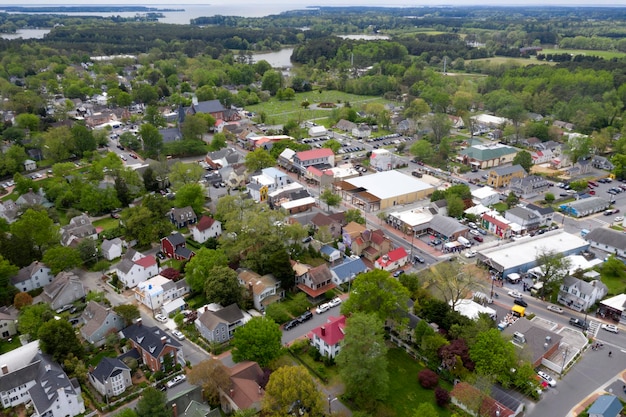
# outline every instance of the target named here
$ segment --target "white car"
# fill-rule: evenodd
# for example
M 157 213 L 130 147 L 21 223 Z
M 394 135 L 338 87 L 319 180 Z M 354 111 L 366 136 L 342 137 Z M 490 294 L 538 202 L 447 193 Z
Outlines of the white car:
M 477 225 L 473 222 L 469 222 L 468 225 L 471 229 L 477 229 Z
M 173 330 L 172 333 L 178 340 L 184 340 L 185 338 L 184 334 L 178 330 Z
M 515 290 L 513 290 L 508 292 L 508 295 L 514 298 L 521 299 L 523 297 L 522 294 Z
M 316 312 L 317 314 L 321 314 L 327 311 L 331 308 L 330 304 L 327 303 L 323 303 L 317 307 Z
M 330 307 L 334 307 L 340 305 L 342 301 L 339 297 L 336 297 L 334 298 L 327 303 L 330 305 Z
M 476 256 L 477 254 L 478 253 L 474 250 L 469 250 L 465 253 L 465 257 L 468 258 L 472 258 Z
M 622 216 L 618 216 L 614 218 L 614 222 L 622 222 L 624 219 L 624 217 Z
M 481 234 L 477 231 L 479 230 L 473 229 L 472 229 L 468 232 L 471 234 L 477 236 L 478 236 Z
M 619 331 L 618 327 L 616 325 L 612 324 L 602 324 L 601 327 L 604 330 L 617 334 Z
M 168 321 L 168 318 L 165 316 L 161 314 L 157 314 L 156 313 L 155 318 L 158 322 L 164 323 Z
M 555 305 L 548 305 L 546 308 L 551 311 L 555 312 L 559 314 L 561 314 L 565 311 L 563 309 Z
M 542 371 L 538 371 L 537 373 L 540 378 L 544 381 L 547 382 L 550 387 L 555 387 L 556 385 L 556 381 L 551 376 L 546 373 Z
M 178 375 L 166 383 L 167 388 L 171 388 L 176 385 L 186 380 L 186 376 L 184 375 Z

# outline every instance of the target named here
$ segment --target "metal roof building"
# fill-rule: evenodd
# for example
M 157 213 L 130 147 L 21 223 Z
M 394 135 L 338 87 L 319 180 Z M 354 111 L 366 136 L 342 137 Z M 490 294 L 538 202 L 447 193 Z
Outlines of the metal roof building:
M 566 256 L 578 253 L 589 248 L 589 243 L 580 237 L 563 231 L 559 229 L 542 235 L 529 238 L 482 250 L 478 252 L 478 260 L 484 264 L 506 276 L 512 273 L 526 272 L 531 268 L 537 266 L 536 258 L 541 253 L 547 251 L 552 251 L 562 254 Z

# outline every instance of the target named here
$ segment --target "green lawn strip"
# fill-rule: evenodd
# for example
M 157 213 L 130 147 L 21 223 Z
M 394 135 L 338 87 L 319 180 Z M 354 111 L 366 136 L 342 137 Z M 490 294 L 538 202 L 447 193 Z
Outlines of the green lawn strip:
M 385 402 L 387 406 L 394 410 L 396 417 L 413 417 L 415 414 L 415 410 L 421 403 L 428 402 L 433 404 L 437 410 L 440 416 L 450 416 L 452 411 L 437 406 L 435 402 L 434 390 L 422 388 L 418 381 L 418 374 L 424 367 L 408 355 L 404 350 L 397 348 L 391 348 L 387 354 L 389 378 L 389 397 Z M 449 391 L 452 389 L 452 385 L 440 378 L 439 385 Z
M 92 223 L 94 227 L 100 227 L 104 230 L 110 230 L 119 227 L 119 219 L 115 219 L 110 217 L 106 217 L 101 219 L 97 220 Z
M 626 56 L 626 54 L 621 52 L 594 50 L 568 49 L 543 49 L 540 53 L 545 55 L 550 54 L 556 55 L 565 54 L 576 55 L 593 56 L 597 56 L 605 59 L 620 58 Z
M 3 354 L 15 349 L 21 346 L 20 338 L 16 336 L 15 336 L 9 340 L 4 340 L 0 341 L 0 354 Z
M 607 286 L 608 290 L 608 295 L 617 295 L 623 293 L 626 287 L 626 283 L 623 279 L 619 277 L 609 276 L 602 276 L 601 281 Z
M 505 212 L 508 208 L 507 204 L 501 202 L 493 205 L 493 208 L 499 212 L 501 213 Z
M 105 350 L 100 352 L 94 356 L 89 361 L 89 365 L 96 366 L 97 366 L 104 357 L 108 357 L 113 358 L 117 357 L 118 355 L 115 351 L 109 350 Z

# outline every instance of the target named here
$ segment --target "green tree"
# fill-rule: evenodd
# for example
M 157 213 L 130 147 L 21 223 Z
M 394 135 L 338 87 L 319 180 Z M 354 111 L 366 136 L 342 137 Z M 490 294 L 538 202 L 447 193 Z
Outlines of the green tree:
M 145 111 L 144 117 L 144 121 L 149 124 L 156 128 L 165 127 L 167 124 L 165 117 L 160 112 L 158 107 L 154 105 L 148 105 Z
M 224 133 L 215 133 L 209 147 L 210 152 L 211 151 L 217 151 L 219 150 L 227 147 L 226 136 Z
M 126 148 L 130 149 L 134 151 L 138 151 L 141 150 L 141 140 L 137 136 L 130 132 L 125 132 L 120 135 L 119 140 L 119 144 Z
M 262 90 L 265 90 L 269 91 L 271 95 L 275 95 L 280 87 L 282 86 L 282 77 L 279 71 L 273 70 L 266 70 L 262 78 L 262 84 L 261 86 Z
M 202 185 L 195 183 L 197 184 L 186 184 L 182 186 L 177 190 L 175 200 L 175 205 L 180 208 L 181 207 L 191 206 L 195 213 L 202 213 L 204 208 L 205 198 L 205 191 Z
M 0 305 L 6 306 L 11 304 L 14 298 L 18 291 L 11 283 L 11 277 L 15 276 L 19 269 L 17 266 L 13 265 L 6 259 L 0 256 Z
M 341 149 L 342 145 L 338 141 L 334 139 L 332 139 L 325 141 L 321 148 L 328 148 L 332 150 L 334 154 L 338 154 L 338 151 Z
M 159 155 L 163 147 L 163 140 L 162 136 L 156 127 L 148 123 L 141 125 L 139 132 L 143 142 L 143 146 L 147 157 L 158 158 Z
M 39 131 L 40 124 L 40 120 L 38 116 L 34 114 L 27 113 L 18 114 L 15 118 L 16 124 L 18 128 L 30 130 L 31 132 L 35 132 Z
M 232 341 L 232 355 L 233 361 L 238 362 L 246 360 L 255 361 L 262 367 L 266 367 L 275 359 L 281 355 L 282 351 L 282 346 L 281 341 L 282 333 L 278 325 L 268 318 L 262 317 L 254 317 L 243 326 L 238 328 L 235 332 Z
M 237 273 L 227 266 L 216 265 L 210 270 L 205 282 L 204 291 L 207 299 L 211 302 L 226 306 L 234 303 L 239 305 L 243 299 L 243 289 L 239 283 Z
M 169 179 L 175 190 L 185 185 L 190 184 L 197 184 L 204 174 L 204 170 L 198 163 L 189 163 L 177 162 L 170 168 Z
M 54 162 L 58 162 L 69 159 L 70 155 L 74 152 L 75 148 L 73 136 L 70 129 L 66 126 L 56 127 L 50 129 L 43 134 L 44 145 L 42 150 L 46 159 L 50 159 Z
M 265 389 L 265 394 L 262 401 L 262 406 L 264 414 L 271 416 L 284 416 L 294 412 L 293 408 L 295 404 L 307 411 L 307 415 L 312 416 L 320 416 L 324 414 L 324 400 L 321 393 L 311 375 L 303 366 L 282 366 L 272 373 Z M 294 381 L 299 381 L 295 385 Z
M 546 193 L 544 198 L 546 202 L 546 203 L 550 204 L 554 202 L 555 200 L 555 195 L 552 193 Z
M 437 113 L 429 118 L 428 122 L 430 127 L 432 131 L 432 136 L 435 144 L 438 144 L 442 142 L 443 138 L 449 135 L 452 125 L 452 124 L 447 114 L 441 113 Z
M 539 265 L 540 271 L 539 281 L 543 283 L 541 295 L 549 294 L 557 290 L 563 282 L 563 279 L 568 276 L 571 265 L 571 261 L 562 254 L 556 251 L 541 249 L 538 254 L 536 260 L 536 264 Z
M 167 398 L 165 393 L 158 390 L 152 387 L 148 387 L 143 390 L 142 396 L 137 403 L 136 410 L 137 417 L 171 417 L 171 411 L 166 406 L 166 402 Z
M 71 354 L 78 358 L 82 357 L 83 351 L 82 346 L 71 324 L 65 320 L 49 320 L 41 325 L 38 331 L 37 335 L 39 339 L 40 346 L 43 352 L 51 355 L 55 361 L 62 363 L 67 356 Z
M 23 307 L 19 313 L 18 318 L 18 329 L 21 334 L 28 334 L 31 340 L 36 340 L 38 337 L 39 330 L 44 323 L 54 318 L 54 313 L 48 304 L 42 303 L 32 305 Z
M 126 408 L 121 411 L 115 414 L 115 417 L 137 417 L 137 413 L 131 408 Z
M 414 413 L 414 417 L 437 417 L 440 415 L 433 405 L 430 403 L 421 403 L 416 409 Z
M 248 171 L 252 173 L 262 170 L 262 169 L 274 166 L 276 162 L 274 158 L 266 150 L 259 148 L 253 151 L 248 153 L 245 158 L 245 165 Z
M 422 276 L 425 283 L 434 293 L 442 298 L 446 305 L 450 306 L 452 310 L 460 300 L 464 299 L 468 293 L 479 288 L 478 282 L 469 274 L 465 270 L 461 264 L 457 262 L 442 262 L 430 267 Z
M 347 314 L 359 312 L 377 315 L 380 320 L 384 321 L 390 319 L 400 322 L 405 319 L 406 315 L 409 296 L 408 290 L 404 287 L 386 271 L 377 269 L 372 271 L 358 275 L 353 282 L 351 295 L 343 304 L 341 309 L 343 314 Z
M 208 133 L 208 128 L 207 121 L 199 115 L 187 115 L 182 127 L 182 134 L 184 139 L 197 140 L 203 140 L 203 134 Z
M 462 218 L 465 210 L 465 205 L 462 199 L 458 196 L 454 194 L 446 195 L 447 209 L 449 218 L 450 217 L 458 218 Z
M 60 272 L 69 270 L 75 268 L 83 263 L 79 251 L 73 247 L 55 246 L 46 250 L 43 257 L 43 261 L 51 270 L 52 274 L 56 275 Z
M 327 204 L 327 210 L 330 210 L 330 207 L 338 207 L 341 202 L 341 196 L 337 194 L 334 193 L 330 187 L 329 188 L 325 188 L 320 195 L 319 199 Z
M 589 156 L 591 153 L 592 140 L 591 137 L 585 136 L 570 136 L 567 142 L 565 152 L 570 156 L 571 160 L 575 163 L 581 158 Z
M 22 240 L 31 244 L 35 251 L 42 255 L 48 247 L 55 245 L 59 240 L 59 230 L 50 217 L 47 212 L 32 209 L 28 209 L 17 221 L 11 224 L 11 233 Z
M 503 338 L 501 333 L 496 329 L 492 329 L 477 335 L 475 344 L 470 347 L 469 354 L 471 359 L 475 365 L 475 371 L 480 375 L 491 375 L 500 381 L 506 380 L 511 368 L 515 368 L 516 364 L 515 346 Z
M 585 180 L 579 180 L 577 181 L 571 181 L 569 184 L 571 189 L 575 190 L 576 191 L 582 191 L 587 189 L 588 187 L 588 182 Z
M 533 165 L 532 157 L 530 153 L 524 150 L 522 150 L 516 154 L 512 162 L 513 165 L 519 165 L 523 167 L 526 172 L 530 172 L 531 169 Z
M 214 250 L 206 248 L 200 248 L 186 265 L 185 269 L 187 282 L 193 292 L 197 292 L 204 291 L 206 283 L 209 278 L 210 272 L 216 267 L 226 267 L 228 264 L 228 259 L 223 250 L 219 249 Z
M 387 350 L 384 339 L 383 321 L 378 318 L 373 314 L 355 313 L 346 321 L 345 335 L 342 348 L 336 359 L 340 374 L 346 389 L 346 395 L 354 401 L 357 406 L 369 409 L 373 409 L 375 401 L 381 401 L 386 399 L 388 392 L 388 385 L 389 379 L 386 356 Z
M 134 207 L 124 210 L 121 215 L 127 238 L 136 239 L 140 246 L 146 246 L 156 241 L 161 237 L 167 234 L 172 230 L 173 226 L 165 217 L 165 213 L 152 212 L 148 207 L 142 205 L 138 207 Z
M 139 310 L 137 306 L 132 304 L 122 304 L 117 306 L 112 309 L 123 319 L 126 326 L 130 326 L 134 321 L 135 319 L 140 318 L 140 314 Z
M 410 153 L 421 161 L 429 161 L 432 156 L 434 152 L 432 144 L 427 140 L 423 139 L 419 140 L 412 144 L 409 150 Z
M 361 210 L 357 209 L 350 209 L 345 212 L 345 219 L 346 223 L 355 222 L 359 224 L 364 225 L 366 224 L 366 219 L 365 219 Z
M 91 130 L 87 129 L 87 127 L 81 124 L 75 124 L 71 129 L 71 133 L 72 135 L 76 153 L 80 158 L 87 152 L 91 152 L 96 150 L 97 144 L 94 136 Z
M 510 208 L 514 206 L 519 203 L 519 197 L 512 192 L 509 192 L 509 193 L 505 201 L 508 207 Z
M 212 405 L 218 405 L 220 402 L 220 390 L 225 391 L 229 389 L 231 383 L 228 371 L 224 364 L 219 360 L 212 357 L 193 366 L 187 375 L 190 383 L 194 385 L 198 385 L 202 387 L 206 400 Z

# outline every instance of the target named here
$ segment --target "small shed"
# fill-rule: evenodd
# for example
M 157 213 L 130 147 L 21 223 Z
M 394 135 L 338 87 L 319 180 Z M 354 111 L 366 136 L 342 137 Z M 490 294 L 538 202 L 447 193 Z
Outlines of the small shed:
M 323 136 L 327 134 L 327 129 L 323 126 L 318 126 L 320 125 L 316 126 L 313 126 L 309 128 L 308 133 L 310 137 L 318 137 Z

